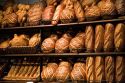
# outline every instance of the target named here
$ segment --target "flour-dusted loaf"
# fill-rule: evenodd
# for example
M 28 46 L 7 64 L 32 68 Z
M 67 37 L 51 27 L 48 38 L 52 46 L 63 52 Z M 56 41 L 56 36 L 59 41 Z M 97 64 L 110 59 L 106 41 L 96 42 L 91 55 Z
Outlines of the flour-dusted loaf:
M 114 30 L 114 25 L 110 23 L 107 23 L 105 26 L 104 40 L 104 51 L 108 52 L 113 51 L 114 47 L 114 32 L 115 28 Z

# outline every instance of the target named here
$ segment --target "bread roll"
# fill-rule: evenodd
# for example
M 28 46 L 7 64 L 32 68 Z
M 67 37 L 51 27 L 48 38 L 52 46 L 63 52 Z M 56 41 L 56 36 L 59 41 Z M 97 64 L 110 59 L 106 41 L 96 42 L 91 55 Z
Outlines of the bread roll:
M 86 38 L 85 39 L 85 45 L 87 52 L 91 52 L 94 51 L 94 31 L 92 26 L 90 25 L 86 27 L 85 34 Z
M 71 66 L 69 62 L 61 62 L 58 68 L 57 69 L 55 75 L 56 73 L 56 79 L 60 82 L 64 82 L 69 78 L 71 70 Z
M 71 79 L 74 81 L 79 80 L 86 80 L 86 67 L 85 63 L 78 62 L 76 63 L 75 63 L 72 71 L 70 77 L 71 75 Z
M 76 53 L 79 52 L 83 51 L 83 50 L 85 47 L 85 33 L 81 33 L 83 32 L 79 33 L 76 35 L 77 36 L 73 38 L 70 42 L 69 46 L 70 52 Z M 79 36 L 78 37 L 78 35 L 79 35 Z
M 105 29 L 104 40 L 104 51 L 108 52 L 113 51 L 114 45 L 114 25 L 110 23 L 109 23 L 105 25 Z
M 104 29 L 102 25 L 97 25 L 95 31 L 95 52 L 101 52 L 103 50 L 104 40 Z
M 123 51 L 125 46 L 125 36 L 124 38 L 125 34 L 125 25 L 122 23 L 118 23 L 120 24 L 117 24 L 114 35 L 114 39 L 115 47 L 117 51 Z
M 113 80 L 114 82 L 114 72 L 115 74 L 114 69 L 114 58 L 110 56 L 106 56 L 108 57 L 105 57 L 105 78 L 107 82 L 112 83 Z
M 86 6 L 85 10 L 85 14 L 86 20 L 90 21 L 97 20 L 98 20 L 101 15 L 99 7 L 94 4 L 96 3 L 93 3 L 90 7 Z
M 78 0 L 74 0 L 74 8 L 75 14 L 79 22 L 81 22 L 85 20 L 85 17 L 83 9 L 79 1 Z
M 125 5 L 125 0 L 116 0 L 115 6 L 116 6 L 117 11 L 119 15 L 125 15 L 125 7 L 124 9 Z
M 59 21 L 60 15 L 62 12 L 64 7 L 62 6 L 64 5 L 58 5 L 56 8 L 53 18 L 51 24 L 56 25 Z
M 41 35 L 40 34 L 36 34 L 32 36 L 29 41 L 29 46 L 33 47 L 39 45 L 41 41 Z
M 46 0 L 47 6 L 51 5 L 56 6 L 57 4 L 57 0 Z
M 100 82 L 104 80 L 104 72 L 105 74 L 104 67 L 104 61 L 103 57 L 99 56 L 96 56 L 95 61 L 95 80 L 100 83 L 102 83 Z
M 74 6 L 72 1 L 71 0 L 67 0 L 66 6 L 63 10 L 60 16 L 60 19 L 62 23 L 69 23 L 73 21 L 75 17 Z
M 42 17 L 41 18 L 44 8 L 40 3 L 34 3 L 29 10 L 27 14 L 28 15 L 27 19 L 28 25 L 34 26 L 40 24 L 40 21 Z
M 0 43 L 0 48 L 7 48 L 9 45 L 10 40 L 7 40 Z
M 44 81 L 53 81 L 55 78 L 55 73 L 58 67 L 59 66 L 55 63 L 49 63 L 45 69 L 43 69 L 42 74 L 41 76 Z
M 43 53 L 49 53 L 53 52 L 55 48 L 55 44 L 58 38 L 57 35 L 52 34 L 49 38 L 46 38 L 43 42 L 41 46 L 41 49 Z
M 94 58 L 92 57 L 87 57 L 86 62 L 86 69 L 87 77 L 87 81 L 90 82 L 90 81 L 94 82 L 95 78 L 94 65 L 95 67 Z
M 64 53 L 68 51 L 69 49 L 69 44 L 72 37 L 68 34 L 67 33 L 63 35 L 60 39 L 56 41 L 55 48 L 55 52 L 58 53 Z
M 55 7 L 51 5 L 52 6 L 47 6 L 44 11 L 42 15 L 42 20 L 45 21 L 51 21 L 53 17 L 55 9 Z
M 115 75 L 116 73 L 115 77 L 117 82 L 119 82 L 125 80 L 124 76 L 125 77 L 124 67 L 125 69 L 125 64 L 124 57 L 122 56 L 117 56 L 116 59 L 116 68 L 115 71 L 116 71 Z

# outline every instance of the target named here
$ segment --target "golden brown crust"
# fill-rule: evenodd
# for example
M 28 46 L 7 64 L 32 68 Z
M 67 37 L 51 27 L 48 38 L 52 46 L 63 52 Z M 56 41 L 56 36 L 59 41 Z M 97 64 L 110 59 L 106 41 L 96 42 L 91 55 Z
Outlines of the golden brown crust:
M 95 61 L 95 80 L 100 82 L 104 80 L 104 61 L 103 57 L 99 56 L 96 56 Z
M 94 50 L 94 31 L 92 26 L 87 26 L 85 32 L 85 37 L 86 35 L 85 41 L 85 45 L 87 52 L 95 51 Z
M 94 81 L 95 79 L 95 75 L 94 68 L 95 64 L 94 61 L 94 57 L 87 57 L 86 62 L 86 69 L 87 77 L 87 81 Z
M 106 81 L 110 81 L 110 82 L 114 81 L 114 72 L 115 74 L 114 69 L 114 58 L 110 56 L 107 56 L 105 59 L 105 77 Z
M 102 25 L 97 25 L 95 31 L 95 52 L 101 52 L 103 50 L 104 40 L 104 29 Z
M 114 45 L 114 25 L 110 23 L 109 23 L 105 25 L 105 29 L 104 40 L 104 51 L 108 52 L 113 51 L 114 47 L 113 43 Z
M 122 23 L 118 23 L 120 24 L 117 24 L 114 35 L 114 39 L 115 47 L 117 51 L 123 51 L 124 50 L 125 42 L 125 36 L 124 38 L 125 32 L 125 25 Z
M 74 10 L 77 18 L 79 22 L 86 20 L 85 19 L 85 17 L 83 9 L 79 1 L 74 1 Z
M 125 66 L 125 64 L 124 57 L 122 56 L 117 56 L 116 59 L 116 76 L 115 74 L 116 81 L 123 81 L 125 76 L 124 70 Z

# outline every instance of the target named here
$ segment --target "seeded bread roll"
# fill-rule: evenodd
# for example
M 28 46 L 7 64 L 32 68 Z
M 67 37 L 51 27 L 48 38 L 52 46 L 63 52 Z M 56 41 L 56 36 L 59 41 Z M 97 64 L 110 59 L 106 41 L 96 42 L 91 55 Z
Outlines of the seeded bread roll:
M 96 56 L 95 61 L 95 80 L 99 82 L 100 83 L 102 83 L 100 82 L 104 80 L 104 61 L 103 57 L 99 56 Z
M 107 56 L 105 59 L 105 77 L 106 81 L 109 81 L 107 82 L 112 83 L 113 80 L 114 82 L 114 72 L 115 74 L 114 69 L 114 58 L 110 56 Z
M 87 26 L 85 32 L 85 37 L 86 35 L 85 42 L 85 46 L 87 50 L 87 52 L 92 52 L 94 49 L 94 31 L 92 26 L 90 25 L 91 26 Z
M 125 75 L 124 68 L 125 68 L 125 64 L 124 57 L 122 56 L 117 56 L 116 59 L 116 76 L 115 74 L 116 81 L 120 82 L 121 81 L 125 80 L 125 77 L 124 79 Z
M 86 80 L 86 67 L 85 63 L 77 62 L 76 64 L 75 62 L 73 69 L 71 73 L 71 75 L 70 75 L 72 80 L 82 80 L 80 79 L 85 80 Z
M 89 82 L 91 82 L 89 81 L 94 82 L 95 78 L 94 65 L 95 67 L 94 58 L 92 57 L 87 57 L 86 62 L 86 69 L 87 77 L 87 81 Z
M 125 25 L 122 23 L 118 23 L 120 24 L 117 24 L 114 35 L 114 39 L 115 47 L 117 51 L 123 51 L 125 46 L 125 36 L 124 38 L 125 34 Z
M 108 52 L 113 51 L 114 45 L 114 25 L 110 23 L 109 23 L 105 25 L 105 29 L 104 40 L 104 51 Z
M 102 25 L 97 25 L 95 31 L 95 52 L 101 52 L 103 50 L 104 40 L 104 29 Z

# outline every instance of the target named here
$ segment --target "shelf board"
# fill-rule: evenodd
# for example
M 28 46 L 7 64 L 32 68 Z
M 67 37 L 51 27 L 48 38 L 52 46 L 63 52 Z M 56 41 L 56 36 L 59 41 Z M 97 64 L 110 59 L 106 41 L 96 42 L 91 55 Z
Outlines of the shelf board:
M 43 54 L 6 54 L 0 55 L 0 57 L 37 57 L 35 56 L 40 57 L 83 57 L 86 56 L 84 57 L 89 56 L 117 56 L 115 55 L 119 56 L 118 55 L 122 56 L 125 55 L 125 52 L 107 52 L 103 53 L 57 53 Z
M 94 21 L 80 22 L 70 23 L 64 24 L 60 24 L 54 25 L 56 26 L 49 24 L 51 25 L 43 25 L 31 26 L 17 27 L 12 27 L 6 28 L 8 27 L 4 28 L 1 28 L 0 30 L 4 30 L 13 29 L 27 29 L 38 28 L 36 29 L 45 28 L 54 27 L 67 26 L 81 25 L 92 24 L 102 23 L 115 22 L 124 22 L 125 20 L 125 18 L 119 18 L 117 19 L 104 20 Z

